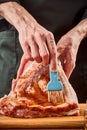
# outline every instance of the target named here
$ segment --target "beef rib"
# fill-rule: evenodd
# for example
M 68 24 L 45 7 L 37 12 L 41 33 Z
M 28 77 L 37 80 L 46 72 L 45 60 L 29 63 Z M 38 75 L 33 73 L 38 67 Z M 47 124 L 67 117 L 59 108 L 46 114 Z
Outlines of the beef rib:
M 59 61 L 58 64 L 58 70 L 60 81 L 62 82 L 63 86 L 63 90 L 64 102 L 54 104 L 48 102 L 48 96 L 46 88 L 47 84 L 49 80 L 49 68 L 44 66 L 40 63 L 32 62 L 32 63 L 28 65 L 28 62 L 25 66 L 24 70 L 22 74 L 19 79 L 15 80 L 15 86 L 14 83 L 14 79 L 13 81 L 10 93 L 7 95 L 6 95 L 0 99 L 0 114 L 6 115 L 7 116 L 24 118 L 28 118 L 43 117 L 52 117 L 70 115 L 78 115 L 79 113 L 79 109 L 78 102 L 76 94 L 68 80 L 64 72 L 60 63 Z

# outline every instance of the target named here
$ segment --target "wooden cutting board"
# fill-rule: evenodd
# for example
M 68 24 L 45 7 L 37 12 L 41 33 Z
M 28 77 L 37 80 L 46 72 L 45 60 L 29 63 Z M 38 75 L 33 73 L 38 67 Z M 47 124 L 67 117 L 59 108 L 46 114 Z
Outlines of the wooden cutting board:
M 84 127 L 84 110 L 87 106 L 87 104 L 80 104 L 81 111 L 79 112 L 81 113 L 80 116 L 73 116 L 59 117 L 43 118 L 38 118 L 28 119 L 24 119 L 16 118 L 8 117 L 0 115 L 0 126 L 1 130 L 2 128 L 6 129 L 4 128 L 8 129 L 6 128 L 10 129 L 14 129 L 13 128 L 17 130 L 18 128 L 23 129 L 32 129 L 36 128 L 41 129 L 46 129 L 50 128 L 48 129 L 52 128 L 50 129 L 66 128 L 66 129 L 71 128 L 80 128 L 80 129 Z

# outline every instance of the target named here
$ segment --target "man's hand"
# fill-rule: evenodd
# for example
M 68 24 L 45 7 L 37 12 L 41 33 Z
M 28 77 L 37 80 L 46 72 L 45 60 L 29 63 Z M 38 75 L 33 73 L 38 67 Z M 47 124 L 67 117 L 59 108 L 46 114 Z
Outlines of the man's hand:
M 42 62 L 44 66 L 45 65 L 48 65 L 49 63 L 52 71 L 57 71 L 57 53 L 56 46 L 53 34 L 47 30 L 37 23 L 37 22 L 22 6 L 15 2 L 7 2 L 5 3 L 0 4 L 0 15 L 2 16 L 10 23 L 16 28 L 19 34 L 19 40 L 22 48 L 24 52 L 25 58 L 28 60 L 34 60 L 38 62 Z M 23 65 L 25 64 L 25 59 L 24 62 Z
M 45 65 L 51 64 L 50 65 L 52 70 L 55 71 L 56 71 L 57 67 L 57 53 L 56 46 L 53 34 L 45 29 L 41 26 L 38 24 L 31 25 L 30 27 L 27 22 L 26 26 L 28 27 L 24 28 L 26 27 L 22 27 L 19 31 L 19 37 L 20 43 L 24 52 L 25 58 L 26 56 L 26 59 L 30 60 L 34 60 L 38 62 L 38 63 L 42 62 L 44 66 Z
M 81 42 L 81 40 L 87 35 L 86 31 L 87 33 L 87 24 L 86 26 L 87 19 L 85 20 L 84 20 L 81 22 L 75 27 L 73 29 L 63 36 L 61 38 L 58 42 L 57 45 L 57 56 L 60 60 L 63 68 L 65 72 L 67 77 L 69 78 L 72 72 L 75 67 L 76 58 L 79 46 Z

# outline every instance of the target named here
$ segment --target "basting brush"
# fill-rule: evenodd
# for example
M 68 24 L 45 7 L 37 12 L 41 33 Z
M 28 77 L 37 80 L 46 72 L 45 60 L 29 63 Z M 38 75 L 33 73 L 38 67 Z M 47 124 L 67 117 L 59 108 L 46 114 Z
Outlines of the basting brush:
M 48 97 L 48 102 L 50 102 L 54 104 L 56 103 L 60 103 L 64 102 L 63 91 L 63 87 L 61 82 L 59 81 L 58 76 L 58 72 L 52 72 L 50 69 L 50 80 L 48 84 L 47 83 Z

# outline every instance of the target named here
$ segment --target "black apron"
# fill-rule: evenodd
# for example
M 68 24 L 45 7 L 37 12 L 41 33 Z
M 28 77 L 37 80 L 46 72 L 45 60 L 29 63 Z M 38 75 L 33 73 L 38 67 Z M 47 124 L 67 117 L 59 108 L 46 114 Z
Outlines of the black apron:
M 11 88 L 11 85 L 12 79 L 16 77 L 16 73 L 19 65 L 22 54 L 22 52 L 18 38 L 18 34 L 15 28 L 6 21 L 7 20 L 1 19 L 0 22 L 0 97 L 5 96 L 3 95 L 8 94 Z

